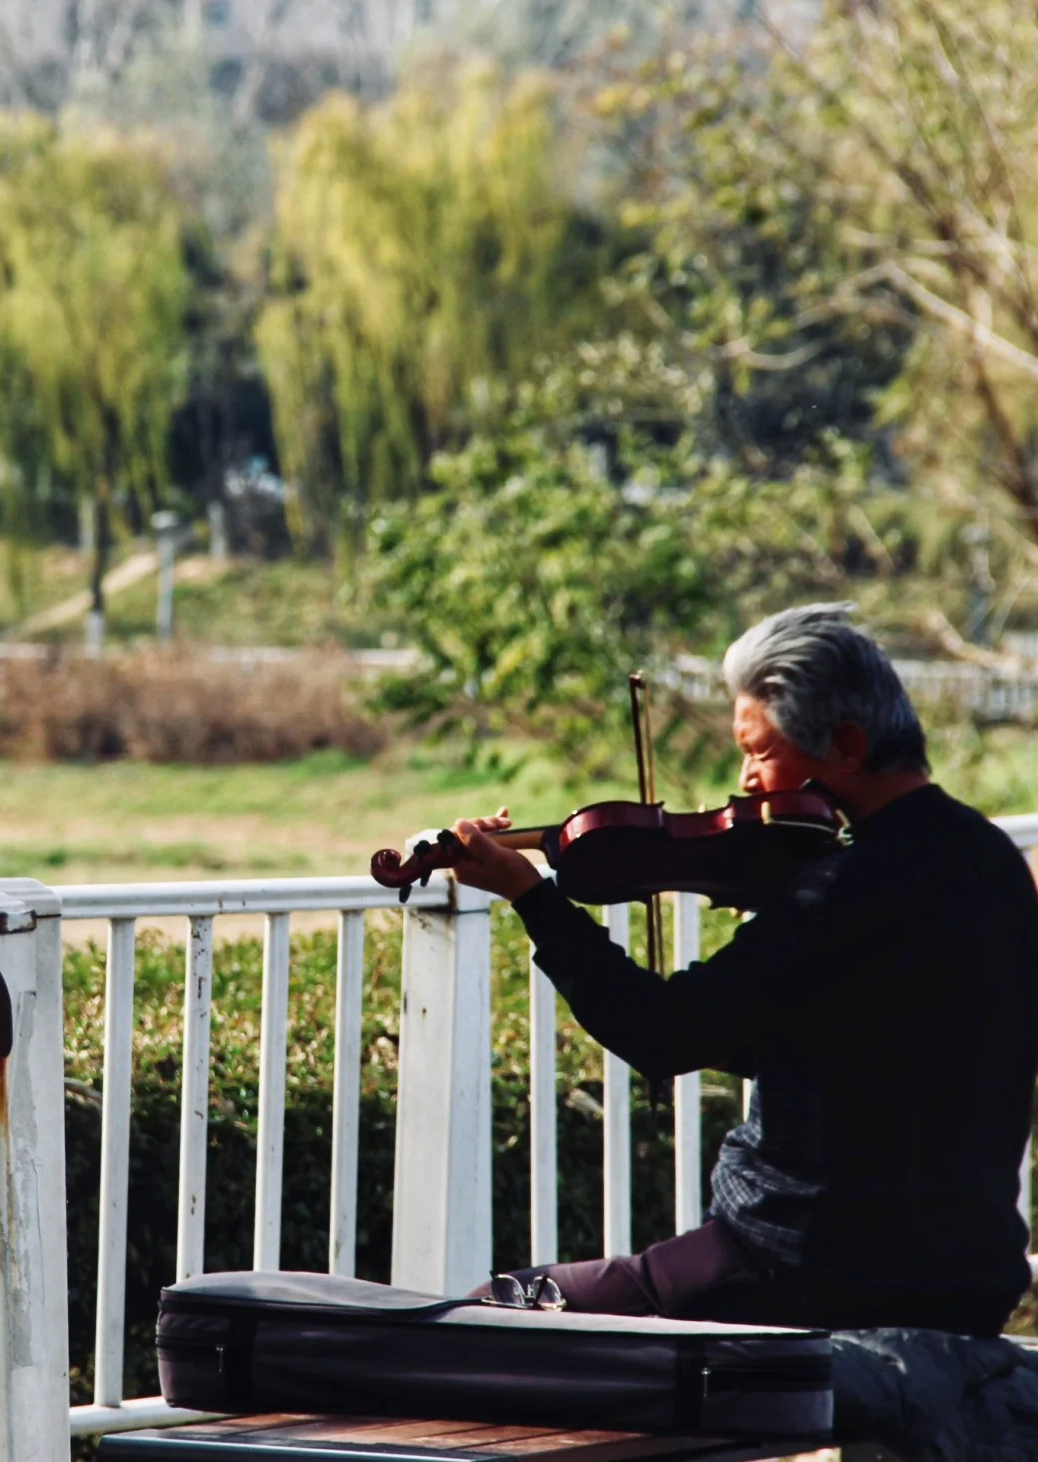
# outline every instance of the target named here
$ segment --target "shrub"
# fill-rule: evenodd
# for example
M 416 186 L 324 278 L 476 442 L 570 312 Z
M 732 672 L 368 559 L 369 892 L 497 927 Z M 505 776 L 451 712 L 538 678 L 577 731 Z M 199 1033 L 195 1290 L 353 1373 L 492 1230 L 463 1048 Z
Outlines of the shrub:
M 223 660 L 186 652 L 150 650 L 122 657 L 93 660 L 57 653 L 47 660 L 0 660 L 0 756 L 49 760 L 127 758 L 146 762 L 225 763 L 275 761 L 330 747 L 363 757 L 373 754 L 382 745 L 384 732 L 359 709 L 360 700 L 347 658 L 310 652 L 282 660 Z

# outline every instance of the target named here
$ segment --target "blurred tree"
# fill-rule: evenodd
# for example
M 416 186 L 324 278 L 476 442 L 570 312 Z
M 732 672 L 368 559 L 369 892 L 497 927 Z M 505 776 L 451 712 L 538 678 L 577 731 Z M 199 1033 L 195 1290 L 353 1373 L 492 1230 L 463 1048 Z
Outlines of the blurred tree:
M 831 144 L 828 132 L 804 119 L 804 89 L 779 71 L 774 46 L 741 32 L 707 36 L 636 63 L 618 52 L 610 78 L 596 77 L 587 94 L 588 109 L 601 121 L 603 144 L 629 160 L 619 207 L 624 221 L 649 241 L 610 283 L 612 298 L 623 303 L 640 339 L 659 345 L 649 353 L 658 368 L 637 371 L 642 394 L 651 394 L 653 380 L 684 382 L 683 412 L 695 414 L 701 445 L 729 456 L 744 471 L 775 475 L 825 453 L 833 437 L 879 445 L 874 397 L 900 373 L 912 338 L 913 316 L 877 300 L 875 307 L 849 312 L 828 308 L 829 298 L 862 256 L 839 233 L 840 217 L 825 185 Z
M 186 262 L 191 278 L 192 307 L 186 321 L 188 384 L 183 405 L 173 420 L 173 470 L 178 484 L 202 507 L 223 499 L 226 475 L 257 455 L 275 463 L 269 400 L 256 358 L 253 329 L 263 286 L 262 251 L 271 220 L 271 181 L 266 138 L 260 126 L 237 123 L 229 102 L 211 89 L 206 51 L 200 33 L 201 16 L 181 16 L 179 9 L 139 38 L 130 58 L 116 77 L 96 77 L 78 88 L 60 116 L 62 134 L 87 139 L 108 128 L 151 144 L 163 157 L 166 181 L 182 213 Z
M 209 93 L 229 104 L 237 127 L 247 130 L 285 125 L 334 87 L 369 97 L 384 96 L 393 86 L 401 59 L 413 37 L 440 10 L 443 0 L 5 0 L 0 12 L 0 106 L 30 106 L 50 113 L 118 85 L 144 53 L 186 48 L 196 53 L 198 78 Z
M 282 154 L 272 294 L 259 323 L 260 353 L 273 394 L 282 467 L 300 485 L 301 533 L 307 541 L 328 545 L 340 530 L 357 541 L 370 502 L 420 489 L 430 453 L 481 421 L 494 419 L 501 381 L 521 380 L 535 355 L 593 329 L 601 304 L 596 285 L 609 261 L 600 224 L 577 211 L 570 197 L 572 163 L 554 122 L 550 87 L 532 75 L 504 89 L 495 67 L 479 64 L 411 79 L 388 105 L 365 111 L 347 97 L 332 98 L 306 117 Z
M 676 37 L 710 25 L 731 7 L 723 0 L 610 0 L 452 0 L 440 4 L 425 41 L 452 51 L 472 49 L 498 58 L 510 72 L 533 67 L 564 68 L 587 64 L 604 44 L 621 38 L 626 51 L 652 52 L 664 35 L 672 42 Z
M 294 120 L 330 90 L 343 89 L 362 98 L 378 99 L 392 91 L 402 61 L 413 39 L 442 7 L 442 0 L 253 0 L 239 9 L 243 43 L 236 63 L 220 69 L 239 124 L 253 120 L 278 127 Z
M 0 20 L 0 105 L 15 108 L 27 107 L 46 112 L 56 112 L 74 93 L 116 83 L 141 47 L 175 18 L 177 0 L 6 0 Z
M 627 675 L 642 666 L 654 677 L 659 736 L 676 764 L 692 764 L 702 744 L 703 719 L 675 679 L 676 658 L 682 651 L 717 652 L 750 615 L 800 597 L 839 596 L 847 584 L 839 553 L 862 488 L 863 461 L 851 450 L 823 470 L 802 466 L 782 480 L 750 478 L 721 457 L 703 458 L 693 431 L 667 448 L 629 427 L 619 434 L 614 467 L 625 486 L 610 481 L 600 452 L 575 438 L 563 370 L 557 368 L 521 410 L 499 425 L 492 436 L 476 434 L 459 451 L 437 455 L 430 470 L 435 487 L 412 506 L 385 504 L 373 518 L 373 541 L 362 588 L 426 656 L 423 669 L 382 685 L 386 705 L 409 713 L 419 725 L 482 735 L 521 732 L 549 743 L 581 774 L 601 772 L 629 748 Z
M 102 583 L 116 513 L 139 521 L 167 484 L 167 438 L 170 419 L 184 386 L 184 317 L 189 301 L 189 279 L 184 263 L 180 213 L 169 191 L 162 162 L 151 149 L 114 138 L 85 142 L 60 140 L 51 125 L 36 120 L 5 121 L 0 129 L 0 448 L 8 480 L 24 502 L 64 492 L 90 504 L 94 523 L 91 585 L 95 613 L 103 613 Z
M 942 595 L 915 611 L 937 645 L 961 653 L 961 626 L 990 639 L 1023 602 L 1035 606 L 1038 528 L 1033 380 L 1038 362 L 1032 233 L 1038 208 L 1031 161 L 1036 123 L 1033 46 L 1019 47 L 1022 29 L 1036 25 L 1000 0 L 964 16 L 943 0 L 892 0 L 891 4 L 831 11 L 801 52 L 763 28 L 695 38 L 639 61 L 617 52 L 605 83 L 600 68 L 587 89 L 607 150 L 630 159 L 623 217 L 651 234 L 651 243 L 612 286 L 614 296 L 642 312 L 637 338 L 659 344 L 635 375 L 644 410 L 658 383 L 680 381 L 700 438 L 751 473 L 782 473 L 802 461 L 823 462 L 832 440 L 861 442 L 872 452 L 871 483 L 861 505 L 881 535 L 849 538 L 848 568 L 862 555 L 942 575 Z M 902 502 L 871 514 L 876 485 L 901 484 Z
M 652 67 L 628 71 L 599 93 L 599 105 L 638 153 L 643 184 L 638 203 L 659 231 L 649 266 L 637 280 L 649 307 L 657 307 L 675 279 L 682 285 L 719 259 L 728 297 L 723 309 L 707 297 L 715 327 L 710 382 L 723 360 L 734 389 L 726 390 L 734 441 L 756 449 L 764 436 L 809 440 L 814 422 L 872 442 L 878 472 L 907 486 L 900 530 L 918 566 L 942 578 L 941 598 L 917 611 L 935 643 L 957 654 L 966 649 L 952 619 L 976 638 L 993 638 L 1022 603 L 1035 613 L 1038 560 L 1038 430 L 1033 387 L 1038 368 L 1034 230 L 1038 213 L 1034 172 L 1037 20 L 1006 0 L 993 0 L 966 13 L 946 0 L 889 0 L 881 6 L 832 7 L 801 50 L 762 30 L 721 67 L 694 48 L 669 54 Z M 769 250 L 751 255 L 762 288 L 747 294 L 729 255 L 748 221 Z M 730 261 L 701 246 L 703 219 L 728 216 L 732 230 L 719 235 Z
M 70 81 L 74 86 L 78 80 L 99 75 L 111 79 L 118 76 L 127 62 L 139 33 L 162 18 L 152 0 L 71 0 L 66 13 L 66 27 L 70 52 Z
M 1006 618 L 1025 566 L 1038 567 L 1038 242 L 1038 185 L 1033 162 L 1038 141 L 1038 15 L 1007 0 L 990 0 L 964 9 L 948 0 L 889 0 L 833 16 L 804 53 L 790 56 L 783 71 L 803 98 L 803 121 L 786 144 L 805 156 L 805 137 L 823 128 L 829 141 L 819 189 L 829 199 L 844 260 L 844 277 L 818 303 L 831 314 L 852 318 L 882 311 L 891 319 L 911 315 L 917 321 L 909 363 L 882 401 L 883 416 L 894 428 L 905 471 L 958 521 L 954 552 L 961 574 L 977 582 L 977 534 L 990 534 L 995 552 L 1011 554 L 1003 595 L 991 599 L 989 629 Z
M 203 40 L 165 3 L 152 2 L 147 8 L 150 23 L 142 27 L 119 69 L 110 73 L 100 67 L 74 77 L 59 119 L 62 132 L 86 136 L 113 129 L 127 135 L 153 139 L 164 155 L 170 182 L 218 240 L 237 237 L 259 222 L 270 221 L 271 191 L 265 134 L 260 126 L 238 125 L 227 100 L 210 86 L 210 60 Z

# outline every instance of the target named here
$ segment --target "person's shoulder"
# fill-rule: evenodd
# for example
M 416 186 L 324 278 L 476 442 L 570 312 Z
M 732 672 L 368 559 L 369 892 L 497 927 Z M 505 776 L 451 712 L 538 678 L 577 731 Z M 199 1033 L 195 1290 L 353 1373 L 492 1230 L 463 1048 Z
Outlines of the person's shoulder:
M 853 827 L 853 841 L 846 860 L 837 860 L 837 888 L 864 884 L 870 888 L 898 886 L 917 895 L 919 885 L 928 886 L 936 879 L 972 879 L 981 868 L 1027 872 L 1026 861 L 1007 835 L 977 809 L 950 795 L 936 783 L 928 782 L 897 797 Z
M 1006 831 L 980 810 L 954 797 L 936 785 L 932 783 L 934 818 L 940 836 L 950 856 L 970 858 L 970 871 L 974 874 L 984 871 L 1000 870 L 1004 873 L 1011 871 L 1033 884 L 1026 856 Z
M 926 789 L 931 795 L 928 801 L 928 814 L 942 822 L 951 830 L 958 830 L 964 836 L 974 837 L 994 847 L 1017 849 L 1012 839 L 992 819 L 975 807 L 953 796 L 936 783 L 930 783 Z

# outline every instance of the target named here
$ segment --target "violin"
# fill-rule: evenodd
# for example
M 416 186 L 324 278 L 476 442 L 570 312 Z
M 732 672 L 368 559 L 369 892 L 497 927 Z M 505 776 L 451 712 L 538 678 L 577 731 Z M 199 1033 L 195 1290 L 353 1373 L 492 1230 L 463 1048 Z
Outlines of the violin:
M 543 852 L 562 893 L 578 902 L 596 905 L 651 899 L 662 891 L 687 891 L 706 895 L 714 905 L 754 912 L 778 897 L 794 873 L 805 863 L 827 856 L 848 841 L 848 821 L 825 789 L 807 788 L 734 796 L 721 808 L 685 813 L 666 812 L 662 803 L 607 801 L 580 808 L 558 825 L 504 830 L 486 834 L 506 847 Z M 452 868 L 464 851 L 461 842 L 447 829 L 433 841 L 421 840 L 406 860 L 393 849 L 381 849 L 371 858 L 371 874 L 383 887 L 398 888 L 404 903 L 416 881 L 424 886 L 433 870 Z

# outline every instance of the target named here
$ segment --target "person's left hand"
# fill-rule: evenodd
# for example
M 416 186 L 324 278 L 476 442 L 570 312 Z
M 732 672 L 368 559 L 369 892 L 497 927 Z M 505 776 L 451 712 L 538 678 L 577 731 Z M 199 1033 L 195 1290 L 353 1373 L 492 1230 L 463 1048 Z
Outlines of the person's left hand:
M 534 867 L 520 852 L 503 846 L 488 834 L 508 829 L 512 824 L 506 807 L 501 807 L 495 815 L 458 820 L 451 829 L 463 849 L 452 866 L 455 875 L 461 883 L 493 893 L 513 901 L 540 881 L 540 875 Z

